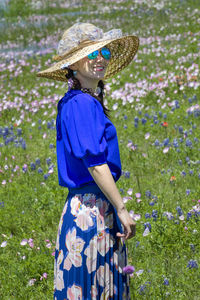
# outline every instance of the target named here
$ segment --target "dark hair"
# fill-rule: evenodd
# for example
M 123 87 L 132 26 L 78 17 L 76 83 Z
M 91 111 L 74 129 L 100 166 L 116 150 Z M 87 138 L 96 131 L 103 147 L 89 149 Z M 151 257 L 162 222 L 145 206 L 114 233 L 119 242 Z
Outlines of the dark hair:
M 87 93 L 91 94 L 91 96 L 92 96 L 98 100 L 101 104 L 103 108 L 103 110 L 106 116 L 110 119 L 110 115 L 109 114 L 111 110 L 105 107 L 103 100 L 104 92 L 104 83 L 101 79 L 98 83 L 98 86 L 101 90 L 100 94 L 98 96 L 88 90 L 87 89 Z M 74 71 L 69 68 L 66 69 L 68 69 L 68 73 L 64 75 L 68 79 L 72 79 L 73 83 L 71 87 L 71 89 L 82 89 L 82 87 L 80 81 L 74 76 L 73 72 Z

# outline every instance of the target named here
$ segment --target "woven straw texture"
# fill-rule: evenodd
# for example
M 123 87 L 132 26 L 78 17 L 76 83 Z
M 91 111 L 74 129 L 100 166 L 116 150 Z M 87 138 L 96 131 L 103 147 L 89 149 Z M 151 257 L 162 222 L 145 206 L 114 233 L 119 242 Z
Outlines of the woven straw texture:
M 64 74 L 67 74 L 67 69 L 63 70 L 61 68 L 63 64 L 68 63 L 70 68 L 70 65 L 76 62 L 90 54 L 92 52 L 106 46 L 110 49 L 111 53 L 111 58 L 108 65 L 104 78 L 105 79 L 112 77 L 130 64 L 134 57 L 138 49 L 139 45 L 139 37 L 131 35 L 130 36 L 126 36 L 116 39 L 112 40 L 100 41 L 102 42 L 88 40 L 80 43 L 79 47 L 74 48 L 73 50 L 69 52 L 65 55 L 60 56 L 58 55 L 53 58 L 59 61 L 49 68 L 43 71 L 37 73 L 37 77 L 43 77 L 59 81 L 68 81 Z

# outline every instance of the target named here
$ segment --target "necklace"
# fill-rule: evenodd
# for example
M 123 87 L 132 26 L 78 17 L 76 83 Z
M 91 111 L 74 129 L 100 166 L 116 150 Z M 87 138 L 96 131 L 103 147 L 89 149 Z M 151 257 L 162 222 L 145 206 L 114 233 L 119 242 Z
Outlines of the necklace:
M 81 88 L 81 91 L 85 93 L 93 94 L 96 96 L 98 96 L 101 92 L 101 88 L 99 87 L 97 87 L 94 93 L 92 92 L 94 91 L 90 88 Z

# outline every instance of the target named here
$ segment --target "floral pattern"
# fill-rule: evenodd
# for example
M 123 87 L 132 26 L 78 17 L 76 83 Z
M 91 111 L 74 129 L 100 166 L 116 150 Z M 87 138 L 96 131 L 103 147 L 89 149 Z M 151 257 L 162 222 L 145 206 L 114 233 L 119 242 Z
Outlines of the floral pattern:
M 116 300 L 123 299 L 129 299 L 129 275 L 122 272 L 123 267 L 127 264 L 126 247 L 122 239 L 116 237 L 116 233 L 120 231 L 119 219 L 112 205 L 103 194 L 94 190 L 93 192 L 84 193 L 69 193 L 59 222 L 55 251 L 54 270 L 54 300 L 107 300 L 112 299 Z

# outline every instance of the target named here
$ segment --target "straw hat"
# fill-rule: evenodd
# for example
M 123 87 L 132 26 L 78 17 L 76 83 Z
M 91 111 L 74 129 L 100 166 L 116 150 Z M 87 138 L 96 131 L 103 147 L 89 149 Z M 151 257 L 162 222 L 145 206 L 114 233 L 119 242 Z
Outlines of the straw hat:
M 120 29 L 114 29 L 110 31 L 104 33 L 103 30 L 97 27 L 92 24 L 79 22 L 74 24 L 73 26 L 68 29 L 64 31 L 62 38 L 58 44 L 57 55 L 53 57 L 53 60 L 58 61 L 54 65 L 45 70 L 41 71 L 36 74 L 39 77 L 44 77 L 50 79 L 61 81 L 69 81 L 65 76 L 67 72 L 67 67 L 85 57 L 94 51 L 106 46 L 110 49 L 111 53 L 111 58 L 110 60 L 104 76 L 104 79 L 110 78 L 123 69 L 132 61 L 138 49 L 139 45 L 139 37 L 132 35 L 122 36 L 122 33 Z

